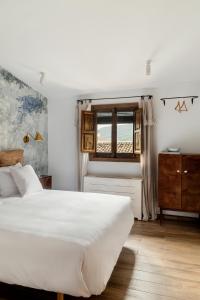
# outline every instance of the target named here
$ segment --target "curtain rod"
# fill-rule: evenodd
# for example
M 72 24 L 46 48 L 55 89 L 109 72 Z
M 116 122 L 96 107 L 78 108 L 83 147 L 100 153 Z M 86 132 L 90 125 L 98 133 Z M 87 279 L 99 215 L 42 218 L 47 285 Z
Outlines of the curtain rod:
M 127 96 L 121 97 L 123 96 L 119 97 L 109 97 L 95 98 L 79 99 L 77 100 L 78 104 L 80 102 L 87 101 L 87 100 L 91 102 L 92 101 L 107 100 L 115 100 L 122 99 L 135 98 L 139 98 L 143 99 L 147 97 L 149 98 L 147 99 L 150 99 L 154 96 L 150 95 L 140 95 L 138 96 Z

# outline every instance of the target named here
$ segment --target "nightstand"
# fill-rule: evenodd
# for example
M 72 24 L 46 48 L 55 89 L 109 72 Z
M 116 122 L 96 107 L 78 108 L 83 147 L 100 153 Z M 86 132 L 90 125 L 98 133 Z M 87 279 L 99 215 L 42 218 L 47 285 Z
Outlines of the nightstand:
M 51 189 L 52 187 L 52 176 L 48 175 L 41 175 L 40 174 L 39 179 L 44 189 Z

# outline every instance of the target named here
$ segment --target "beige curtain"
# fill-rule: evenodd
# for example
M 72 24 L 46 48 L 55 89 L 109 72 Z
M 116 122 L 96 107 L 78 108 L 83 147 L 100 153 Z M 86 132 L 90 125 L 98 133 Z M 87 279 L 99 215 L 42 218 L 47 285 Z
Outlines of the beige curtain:
M 87 176 L 87 169 L 88 165 L 89 155 L 88 153 L 82 153 L 80 152 L 81 134 L 81 111 L 85 110 L 90 111 L 91 109 L 91 101 L 87 100 L 85 100 L 81 102 L 79 101 L 77 105 L 77 113 L 76 111 L 77 117 L 77 144 L 78 150 L 77 148 L 78 157 L 77 162 L 78 160 L 78 189 L 79 191 L 83 191 L 84 177 L 86 174 Z
M 153 129 L 154 125 L 153 112 L 153 103 L 152 98 L 145 98 L 141 100 L 140 106 L 143 110 L 143 153 L 141 156 L 141 166 L 143 181 L 143 190 L 142 194 L 143 204 L 143 220 L 156 219 L 156 204 L 155 206 L 156 199 L 155 190 L 156 192 L 155 185 L 155 164 L 153 144 Z

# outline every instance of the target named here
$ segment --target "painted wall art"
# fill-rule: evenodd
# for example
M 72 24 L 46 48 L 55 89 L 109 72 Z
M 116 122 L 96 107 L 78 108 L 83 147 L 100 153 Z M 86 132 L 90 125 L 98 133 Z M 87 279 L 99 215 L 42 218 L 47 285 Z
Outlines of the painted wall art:
M 32 165 L 38 174 L 47 174 L 48 170 L 48 115 L 47 98 L 44 97 L 39 93 L 31 88 L 20 80 L 4 69 L 0 67 L 0 150 L 17 149 L 24 149 L 24 163 L 28 163 Z M 42 142 L 37 142 L 33 139 L 30 139 L 30 143 L 24 144 L 23 137 L 27 134 L 35 135 L 36 131 L 40 132 L 44 138 Z

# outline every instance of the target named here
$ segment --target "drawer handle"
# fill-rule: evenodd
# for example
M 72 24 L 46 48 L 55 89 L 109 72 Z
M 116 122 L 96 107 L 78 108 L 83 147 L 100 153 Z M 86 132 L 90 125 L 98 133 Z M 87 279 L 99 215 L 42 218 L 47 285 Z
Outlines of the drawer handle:
M 184 170 L 184 174 L 187 174 L 188 172 L 188 170 Z
M 178 173 L 180 173 L 180 170 L 175 171 Z

